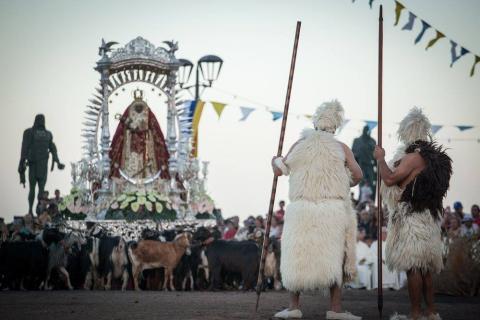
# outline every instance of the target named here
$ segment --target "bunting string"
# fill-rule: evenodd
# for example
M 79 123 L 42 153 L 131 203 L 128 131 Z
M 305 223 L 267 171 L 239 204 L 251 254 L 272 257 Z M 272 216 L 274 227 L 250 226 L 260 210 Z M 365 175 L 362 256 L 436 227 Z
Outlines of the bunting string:
M 407 8 L 399 0 L 394 0 L 395 4 L 394 14 L 395 14 L 394 26 L 398 25 L 402 17 L 403 12 L 408 12 L 408 17 L 406 22 L 401 29 L 402 30 L 410 31 L 414 30 L 416 20 L 421 21 L 421 29 L 415 38 L 414 43 L 415 45 L 421 42 L 426 34 L 429 33 L 429 29 L 435 30 L 435 36 L 429 40 L 425 48 L 427 50 L 435 45 L 439 41 L 446 37 L 446 35 L 418 16 L 413 12 Z M 450 68 L 459 60 L 472 52 L 463 46 L 458 44 L 458 42 L 450 38 L 447 39 L 450 41 Z M 474 76 L 477 64 L 480 62 L 480 56 L 474 53 L 474 60 L 470 70 L 470 77 Z M 372 10 L 373 0 L 369 0 L 369 5 Z
M 255 107 L 239 106 L 235 104 L 228 104 L 223 102 L 213 101 L 187 101 L 186 103 L 189 107 L 192 122 L 193 140 L 193 146 L 192 155 L 196 157 L 198 153 L 198 146 L 199 128 L 200 120 L 204 110 L 205 105 L 211 105 L 220 120 L 223 113 L 226 108 L 237 108 L 240 112 L 240 117 L 238 121 L 245 121 L 250 117 L 253 112 L 260 110 L 270 113 L 272 121 L 277 121 L 283 117 L 283 112 L 276 110 L 264 105 L 258 108 Z M 437 135 L 440 130 L 446 127 L 456 127 L 460 132 L 464 132 L 480 126 L 474 125 L 451 125 L 433 124 L 431 129 L 433 135 Z M 377 127 L 378 123 L 376 120 L 364 119 L 345 119 L 343 125 L 339 128 L 338 132 L 340 132 L 349 124 L 354 120 L 362 122 L 372 131 Z M 312 116 L 313 115 L 309 114 L 291 114 L 298 119 L 304 119 L 311 122 Z

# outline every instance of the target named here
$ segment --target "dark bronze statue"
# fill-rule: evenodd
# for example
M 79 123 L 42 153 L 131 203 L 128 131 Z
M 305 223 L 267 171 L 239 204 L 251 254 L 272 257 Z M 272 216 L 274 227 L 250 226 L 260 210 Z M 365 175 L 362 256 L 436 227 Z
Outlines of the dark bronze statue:
M 21 157 L 18 170 L 20 177 L 20 182 L 25 188 L 25 174 L 26 168 L 28 165 L 29 189 L 28 201 L 29 205 L 29 214 L 33 214 L 32 208 L 35 197 L 35 188 L 38 183 L 38 195 L 41 196 L 44 192 L 44 188 L 47 180 L 49 153 L 51 153 L 53 159 L 51 167 L 52 172 L 56 162 L 58 169 L 63 170 L 65 166 L 59 161 L 55 144 L 53 142 L 53 136 L 50 131 L 46 130 L 45 123 L 45 118 L 43 114 L 36 115 L 33 127 L 24 130 L 21 151 Z
M 373 191 L 372 200 L 375 200 L 376 184 L 377 179 L 376 166 L 376 161 L 373 156 L 373 152 L 375 148 L 376 142 L 373 138 L 370 137 L 370 130 L 368 126 L 363 127 L 363 134 L 359 137 L 354 139 L 352 147 L 352 151 L 363 172 L 364 178 L 360 185 L 360 187 L 364 185 L 365 181 L 366 181 Z

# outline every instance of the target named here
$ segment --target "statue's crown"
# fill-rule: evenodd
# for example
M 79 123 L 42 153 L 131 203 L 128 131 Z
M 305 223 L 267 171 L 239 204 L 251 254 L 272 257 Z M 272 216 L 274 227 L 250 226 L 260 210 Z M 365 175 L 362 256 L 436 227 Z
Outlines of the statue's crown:
M 135 101 L 136 100 L 143 100 L 143 90 L 141 90 L 137 88 L 133 93 Z

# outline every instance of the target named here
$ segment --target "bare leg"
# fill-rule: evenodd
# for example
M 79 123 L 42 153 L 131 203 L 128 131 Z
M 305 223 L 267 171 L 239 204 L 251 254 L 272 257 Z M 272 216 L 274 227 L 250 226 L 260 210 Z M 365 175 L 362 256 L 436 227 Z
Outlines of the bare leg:
M 169 269 L 166 266 L 164 269 L 164 277 L 163 290 L 167 290 L 167 286 L 170 275 Z
M 22 277 L 20 284 L 20 290 L 22 291 L 26 291 L 25 287 L 24 286 L 24 278 Z
M 98 281 L 99 283 L 98 277 L 99 279 L 98 274 L 95 266 L 92 266 L 92 275 L 91 273 L 92 281 L 92 290 L 94 290 L 98 289 Z
M 205 267 L 204 270 L 205 274 L 205 278 L 208 283 L 209 281 L 210 271 L 208 267 Z
M 300 292 L 290 292 L 290 301 L 289 310 L 292 310 L 299 309 L 300 303 L 299 305 L 300 299 Z
M 194 281 L 192 273 L 192 271 L 190 271 L 189 274 L 190 283 L 190 287 L 191 291 L 194 291 Z
M 411 317 L 414 319 L 419 319 L 421 316 L 421 304 L 423 284 L 422 276 L 420 272 L 415 270 L 409 270 L 407 273 L 408 283 L 408 287 L 409 295 L 411 306 Z
M 141 270 L 140 266 L 133 266 L 133 274 L 134 288 L 136 291 L 140 291 L 139 285 L 138 282 L 139 277 Z
M 182 291 L 185 291 L 186 287 L 187 279 L 187 277 L 185 277 L 182 282 Z
M 427 306 L 427 311 L 428 315 L 435 314 L 437 313 L 434 304 L 434 294 L 433 281 L 432 276 L 430 272 L 428 272 L 423 275 L 422 274 L 423 282 L 423 291 L 425 302 Z
M 92 273 L 93 272 L 89 271 L 86 276 L 83 288 L 86 290 L 89 290 L 92 284 L 93 279 L 92 277 Z M 92 287 L 93 289 L 93 286 Z
M 330 288 L 330 310 L 336 312 L 336 313 L 340 313 L 342 309 L 341 306 L 341 288 L 336 284 L 331 287 Z
M 124 291 L 125 291 L 128 283 L 129 275 L 127 269 L 125 269 L 123 273 L 122 280 L 122 286 L 121 290 Z
M 71 284 L 69 274 L 67 270 L 64 267 L 60 267 L 59 269 L 62 274 L 66 277 L 66 283 L 69 290 L 73 290 L 74 289 L 72 285 Z
M 109 273 L 108 271 L 107 278 L 107 282 L 104 288 L 104 289 L 108 291 L 111 290 L 112 274 L 111 270 Z
M 49 281 L 52 269 L 50 268 L 48 268 L 47 272 L 47 276 L 45 281 L 44 288 L 42 289 L 47 290 L 51 290 L 51 288 L 49 286 Z
M 170 285 L 171 291 L 176 291 L 173 280 L 174 280 L 173 271 L 172 269 L 170 272 Z

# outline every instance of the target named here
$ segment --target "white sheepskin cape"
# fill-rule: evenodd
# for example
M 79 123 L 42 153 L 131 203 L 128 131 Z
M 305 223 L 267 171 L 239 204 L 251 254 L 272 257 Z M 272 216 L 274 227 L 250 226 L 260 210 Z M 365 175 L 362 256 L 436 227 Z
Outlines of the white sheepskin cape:
M 354 277 L 356 271 L 355 262 L 356 227 L 356 218 L 351 206 L 349 197 L 350 183 L 350 172 L 345 166 L 345 154 L 339 142 L 335 140 L 333 134 L 321 131 L 311 130 L 305 130 L 303 137 L 290 153 L 285 161 L 290 170 L 289 182 L 290 186 L 289 193 L 291 203 L 287 206 L 281 245 L 281 269 L 283 285 L 290 291 L 301 291 L 327 288 L 335 284 L 340 285 Z

